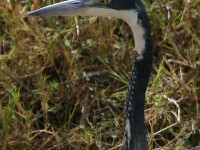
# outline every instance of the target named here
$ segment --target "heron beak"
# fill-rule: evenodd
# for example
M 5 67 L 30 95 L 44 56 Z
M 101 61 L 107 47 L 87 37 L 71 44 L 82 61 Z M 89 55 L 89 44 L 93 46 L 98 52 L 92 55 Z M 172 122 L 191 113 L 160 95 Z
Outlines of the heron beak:
M 90 2 L 89 4 L 88 0 L 69 0 L 67 1 L 56 3 L 52 5 L 47 6 L 34 11 L 28 12 L 27 16 L 60 16 L 77 15 L 85 15 L 87 10 L 88 10 L 88 6 L 92 3 Z

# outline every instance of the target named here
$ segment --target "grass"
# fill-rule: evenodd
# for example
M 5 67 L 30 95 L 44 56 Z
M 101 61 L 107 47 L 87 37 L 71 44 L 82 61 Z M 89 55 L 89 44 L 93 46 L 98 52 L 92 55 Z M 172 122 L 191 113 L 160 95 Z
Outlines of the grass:
M 133 60 L 133 51 L 134 43 L 130 29 L 123 21 L 112 18 L 80 17 L 26 17 L 26 12 L 51 4 L 51 1 L 9 1 L 3 0 L 0 5 L 0 145 L 1 149 L 12 149 L 16 150 L 29 149 L 94 149 L 105 150 L 123 149 L 124 113 L 124 104 L 128 82 Z M 145 116 L 149 145 L 150 149 L 178 149 L 182 150 L 189 149 L 199 149 L 200 145 L 200 114 L 199 110 L 200 90 L 200 39 L 199 0 L 184 1 L 158 0 L 145 0 L 145 4 L 150 18 L 154 45 L 154 57 L 153 70 L 146 97 Z

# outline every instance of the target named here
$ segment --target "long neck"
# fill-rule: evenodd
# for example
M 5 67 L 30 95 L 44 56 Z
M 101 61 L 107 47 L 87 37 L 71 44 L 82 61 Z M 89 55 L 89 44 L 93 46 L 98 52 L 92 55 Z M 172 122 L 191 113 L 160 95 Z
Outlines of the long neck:
M 152 66 L 152 43 L 150 27 L 147 15 L 142 4 L 140 2 L 139 4 L 139 8 L 136 10 L 138 15 L 138 19 L 136 24 L 132 25 L 130 22 L 128 23 L 132 29 L 135 41 L 136 54 L 135 59 L 134 65 L 132 69 L 132 74 L 130 79 L 129 84 L 126 102 L 126 106 L 125 131 L 125 150 L 146 150 L 148 149 L 148 145 L 146 137 L 145 125 L 144 120 L 144 110 L 145 96 L 146 90 L 151 72 Z

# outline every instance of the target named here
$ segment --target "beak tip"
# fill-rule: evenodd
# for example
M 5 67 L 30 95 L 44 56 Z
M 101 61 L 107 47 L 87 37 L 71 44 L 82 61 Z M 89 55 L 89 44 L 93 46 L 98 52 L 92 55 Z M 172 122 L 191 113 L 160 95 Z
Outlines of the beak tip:
M 39 16 L 39 13 L 38 13 L 34 11 L 29 11 L 29 13 L 28 11 L 26 15 L 29 16 Z
M 28 11 L 26 15 L 29 16 L 34 16 L 34 15 L 33 11 L 29 11 L 29 13 Z

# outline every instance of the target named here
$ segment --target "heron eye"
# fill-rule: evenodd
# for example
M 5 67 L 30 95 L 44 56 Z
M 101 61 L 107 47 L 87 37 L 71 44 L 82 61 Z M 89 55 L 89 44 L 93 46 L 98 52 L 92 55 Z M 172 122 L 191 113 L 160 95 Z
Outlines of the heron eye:
M 105 5 L 111 2 L 111 0 L 99 0 L 100 3 Z

